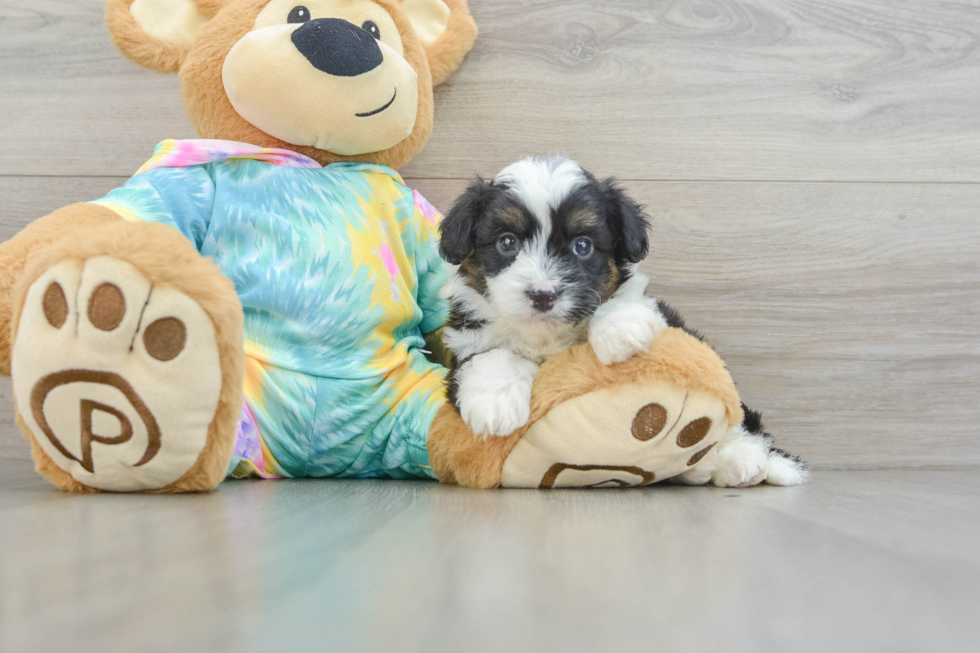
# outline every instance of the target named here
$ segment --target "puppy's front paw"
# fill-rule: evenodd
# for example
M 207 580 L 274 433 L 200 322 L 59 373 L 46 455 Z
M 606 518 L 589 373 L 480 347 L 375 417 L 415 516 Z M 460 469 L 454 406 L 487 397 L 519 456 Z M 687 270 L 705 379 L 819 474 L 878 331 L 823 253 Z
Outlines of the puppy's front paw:
M 459 389 L 458 394 L 460 415 L 476 436 L 508 436 L 529 420 L 531 387 L 538 366 L 505 350 L 494 350 L 474 357 L 458 374 Z
M 507 436 L 528 422 L 530 408 L 530 392 L 525 393 L 513 386 L 508 386 L 499 396 L 468 399 L 462 399 L 460 403 L 460 411 L 463 418 L 475 435 L 484 437 L 489 436 Z
M 631 303 L 611 304 L 600 308 L 591 322 L 589 329 L 589 341 L 598 359 L 605 365 L 624 361 L 639 353 L 646 351 L 658 333 L 668 326 L 660 313 L 644 303 Z

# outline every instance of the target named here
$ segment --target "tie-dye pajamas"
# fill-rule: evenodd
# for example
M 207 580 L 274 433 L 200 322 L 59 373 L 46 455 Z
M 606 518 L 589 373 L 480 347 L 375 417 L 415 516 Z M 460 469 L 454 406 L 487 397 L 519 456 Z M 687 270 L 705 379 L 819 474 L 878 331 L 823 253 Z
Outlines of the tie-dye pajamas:
M 430 423 L 444 399 L 444 369 L 423 357 L 423 334 L 441 327 L 447 316 L 447 306 L 437 295 L 447 276 L 437 248 L 439 213 L 419 194 L 406 187 L 395 170 L 379 165 L 341 162 L 324 167 L 300 154 L 222 141 L 164 141 L 151 159 L 125 186 L 96 201 L 130 220 L 159 222 L 176 227 L 235 284 L 244 308 L 246 371 L 244 407 L 230 476 L 432 477 L 425 443 Z

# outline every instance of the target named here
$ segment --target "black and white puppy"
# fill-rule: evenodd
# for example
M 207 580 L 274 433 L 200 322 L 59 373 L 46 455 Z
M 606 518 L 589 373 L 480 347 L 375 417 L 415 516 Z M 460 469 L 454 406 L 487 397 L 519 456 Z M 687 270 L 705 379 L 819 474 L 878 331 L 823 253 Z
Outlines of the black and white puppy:
M 453 354 L 448 395 L 475 435 L 506 436 L 526 423 L 529 417 L 531 387 L 539 365 L 551 356 L 573 345 L 589 342 L 601 363 L 619 362 L 647 349 L 661 329 L 673 325 L 701 338 L 670 307 L 645 293 L 648 281 L 635 267 L 648 253 L 647 215 L 612 179 L 600 181 L 566 158 L 528 158 L 506 167 L 490 183 L 477 177 L 442 222 L 441 253 L 455 267 L 442 296 L 451 302 L 451 319 L 444 332 L 444 343 Z M 747 410 L 744 423 L 732 428 L 700 465 L 675 480 L 686 483 L 741 486 L 761 483 L 792 485 L 803 482 L 807 474 L 804 463 L 772 447 L 758 414 Z

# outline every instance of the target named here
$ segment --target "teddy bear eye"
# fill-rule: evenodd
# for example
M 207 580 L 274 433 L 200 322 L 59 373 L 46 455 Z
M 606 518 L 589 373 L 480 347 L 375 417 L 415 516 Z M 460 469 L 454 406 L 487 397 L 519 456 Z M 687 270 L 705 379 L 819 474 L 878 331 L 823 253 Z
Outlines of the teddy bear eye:
M 367 31 L 376 39 L 380 40 L 380 30 L 375 22 L 368 20 L 361 25 L 362 29 Z
M 287 23 L 303 23 L 310 20 L 310 13 L 307 7 L 303 6 L 295 6 L 290 12 L 287 19 Z

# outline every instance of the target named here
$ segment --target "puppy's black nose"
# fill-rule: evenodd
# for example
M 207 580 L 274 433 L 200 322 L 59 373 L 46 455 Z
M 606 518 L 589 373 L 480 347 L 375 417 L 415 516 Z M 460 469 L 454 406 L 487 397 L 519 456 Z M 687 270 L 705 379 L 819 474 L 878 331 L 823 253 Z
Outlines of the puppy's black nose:
M 383 55 L 376 39 L 367 31 L 343 19 L 331 18 L 325 18 L 307 21 L 292 33 L 292 42 L 316 69 L 331 75 L 349 77 L 357 76 L 377 68 L 383 61 Z
M 553 291 L 534 290 L 528 292 L 528 295 L 531 300 L 534 307 L 537 311 L 544 312 L 550 311 L 554 306 L 559 295 Z

